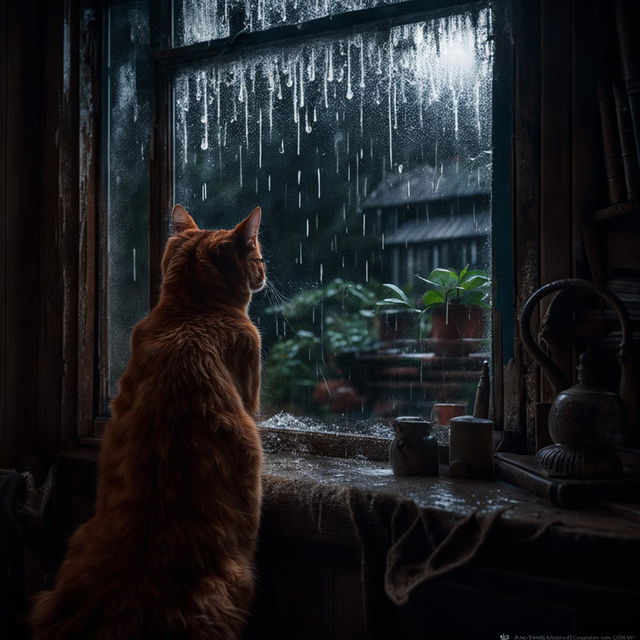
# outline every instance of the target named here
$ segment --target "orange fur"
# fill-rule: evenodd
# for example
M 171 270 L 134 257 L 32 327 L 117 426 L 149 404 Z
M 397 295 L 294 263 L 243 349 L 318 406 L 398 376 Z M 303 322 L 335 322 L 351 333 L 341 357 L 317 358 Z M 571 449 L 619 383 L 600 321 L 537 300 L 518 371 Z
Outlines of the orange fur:
M 262 453 L 254 417 L 258 409 L 260 376 L 260 336 L 246 313 L 252 292 L 264 286 L 265 274 L 257 236 L 261 210 L 257 209 L 233 230 L 200 231 L 185 210 L 177 206 L 173 215 L 176 234 L 168 240 L 162 262 L 163 282 L 159 304 L 133 329 L 131 358 L 121 381 L 100 455 L 96 514 L 73 535 L 53 589 L 38 596 L 32 614 L 33 640 L 235 639 L 240 635 L 253 593 L 253 562 L 259 519 L 261 493 L 260 476 Z

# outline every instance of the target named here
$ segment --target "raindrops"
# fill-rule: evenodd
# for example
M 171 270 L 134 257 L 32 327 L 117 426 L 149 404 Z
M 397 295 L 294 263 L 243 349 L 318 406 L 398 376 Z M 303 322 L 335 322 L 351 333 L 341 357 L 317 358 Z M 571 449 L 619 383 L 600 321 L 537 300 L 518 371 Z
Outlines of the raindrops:
M 237 222 L 237 209 L 260 204 L 265 212 L 263 247 L 269 251 L 269 272 L 282 280 L 284 292 L 294 301 L 304 294 L 323 296 L 338 278 L 384 296 L 378 289 L 383 281 L 420 291 L 414 273 L 428 274 L 433 266 L 446 260 L 484 260 L 482 233 L 486 233 L 491 167 L 491 80 L 492 54 L 490 10 L 475 8 L 457 14 L 371 30 L 296 41 L 221 57 L 175 74 L 175 197 L 207 224 L 224 229 Z M 351 370 L 338 370 L 339 349 L 377 349 L 377 338 L 371 318 L 366 322 L 358 311 L 373 312 L 375 301 L 354 312 L 347 293 L 340 318 L 329 312 L 330 305 L 315 304 L 311 326 L 281 311 L 272 317 L 264 315 L 267 303 L 253 302 L 251 309 L 259 318 L 267 354 L 274 345 L 285 341 L 291 350 L 299 339 L 300 352 L 291 352 L 287 361 L 307 364 L 310 378 L 299 401 L 301 413 L 314 408 L 313 391 L 319 383 L 327 395 L 337 395 L 336 381 L 351 380 Z M 334 11 L 333 6 L 360 5 L 370 0 L 288 1 L 247 3 L 250 30 Z M 469 241 L 458 258 L 451 247 L 427 247 L 445 212 L 448 219 L 467 215 L 479 240 Z M 421 369 L 405 388 L 413 403 L 425 400 Z M 348 411 L 368 419 L 374 410 L 369 399 L 361 393 Z M 402 409 L 400 393 L 379 411 Z M 464 194 L 452 209 L 447 194 L 456 191 Z M 363 321 L 347 330 L 343 326 L 352 316 Z M 193 1 L 194 5 L 220 7 L 227 2 L 209 3 Z

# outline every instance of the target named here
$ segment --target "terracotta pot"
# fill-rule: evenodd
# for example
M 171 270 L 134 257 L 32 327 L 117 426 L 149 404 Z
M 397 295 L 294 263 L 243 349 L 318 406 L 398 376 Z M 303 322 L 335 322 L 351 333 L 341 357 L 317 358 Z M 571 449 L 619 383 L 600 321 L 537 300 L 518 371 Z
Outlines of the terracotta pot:
M 480 307 L 449 303 L 448 308 L 448 315 L 445 304 L 438 305 L 432 309 L 431 314 L 432 327 L 431 336 L 434 340 L 434 351 L 440 355 L 455 356 L 468 355 L 476 346 L 476 340 L 482 338 L 484 326 L 483 317 L 483 311 Z
M 483 335 L 483 311 L 480 307 L 449 303 L 447 317 L 446 305 L 442 304 L 435 307 L 431 310 L 432 328 L 432 338 L 454 339 L 459 338 L 481 338 Z

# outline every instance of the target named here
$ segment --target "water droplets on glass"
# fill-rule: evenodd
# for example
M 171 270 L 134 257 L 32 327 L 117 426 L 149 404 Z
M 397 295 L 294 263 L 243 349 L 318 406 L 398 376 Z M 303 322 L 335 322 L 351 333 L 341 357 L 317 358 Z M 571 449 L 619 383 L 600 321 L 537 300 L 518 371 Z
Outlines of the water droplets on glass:
M 109 7 L 109 77 L 108 106 L 109 114 L 107 172 L 108 275 L 107 299 L 108 317 L 108 394 L 113 395 L 117 389 L 117 382 L 125 368 L 130 352 L 130 335 L 133 325 L 144 316 L 148 309 L 149 268 L 148 264 L 149 186 L 147 164 L 151 116 L 148 97 L 151 77 L 150 52 L 149 9 L 147 0 L 131 0 Z
M 323 17 L 388 4 L 393 4 L 402 0 L 174 0 L 174 38 L 175 46 L 183 46 L 225 38 L 231 35 L 231 27 L 243 28 L 251 32 L 264 30 L 286 24 L 297 24 Z M 305 67 L 308 79 L 314 82 L 316 75 L 315 57 Z M 242 20 L 242 24 L 232 25 L 232 19 Z M 361 84 L 364 80 L 363 66 L 359 78 Z
M 490 226 L 492 40 L 490 9 L 478 9 L 383 29 L 370 30 L 261 49 L 175 73 L 175 199 L 188 208 L 199 224 L 211 228 L 232 226 L 258 203 L 264 210 L 262 239 L 273 284 L 265 298 L 254 301 L 252 312 L 259 318 L 266 348 L 264 409 L 268 412 L 289 411 L 344 417 L 391 416 L 403 411 L 426 413 L 434 401 L 469 398 L 474 372 L 452 381 L 446 368 L 429 350 L 427 320 L 420 326 L 396 313 L 393 323 L 376 311 L 376 303 L 389 294 L 380 287 L 384 281 L 404 288 L 418 308 L 424 289 L 415 275 L 426 276 L 435 266 L 462 268 L 468 262 L 485 269 L 489 266 L 488 242 Z M 261 1 L 251 5 L 252 29 L 292 19 L 297 9 L 290 3 Z M 296 3 L 301 12 L 330 11 L 330 3 Z M 235 2 L 211 4 L 228 15 Z M 379 375 L 392 376 L 383 387 Z

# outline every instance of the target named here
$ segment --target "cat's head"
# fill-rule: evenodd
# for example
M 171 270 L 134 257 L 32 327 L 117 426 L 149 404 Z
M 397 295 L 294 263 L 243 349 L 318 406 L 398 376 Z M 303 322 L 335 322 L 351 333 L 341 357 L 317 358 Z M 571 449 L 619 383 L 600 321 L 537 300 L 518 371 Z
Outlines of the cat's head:
M 163 289 L 196 301 L 243 305 L 247 304 L 252 293 L 259 291 L 266 285 L 266 272 L 258 238 L 262 210 L 258 206 L 232 230 L 205 230 L 198 227 L 193 219 L 181 205 L 175 205 L 172 215 L 174 235 L 169 238 L 162 261 Z

